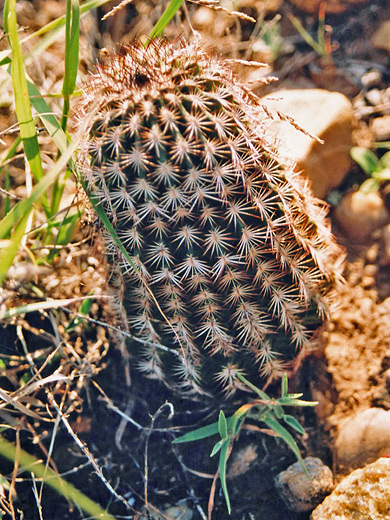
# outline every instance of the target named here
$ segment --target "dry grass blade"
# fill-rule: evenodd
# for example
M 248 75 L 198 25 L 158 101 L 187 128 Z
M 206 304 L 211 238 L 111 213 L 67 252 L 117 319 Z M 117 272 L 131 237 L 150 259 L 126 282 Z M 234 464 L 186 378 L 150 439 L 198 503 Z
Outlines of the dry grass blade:
M 102 21 L 104 21 L 110 17 L 113 16 L 120 10 L 134 1 L 135 0 L 122 0 L 122 2 L 116 6 L 115 6 L 108 12 L 102 17 Z
M 6 391 L 0 388 L 0 398 L 5 402 L 2 404 L 0 404 L 0 409 L 8 405 L 12 406 L 23 414 L 38 420 L 48 421 L 51 422 L 52 420 L 36 413 L 25 406 L 17 399 L 8 394 Z

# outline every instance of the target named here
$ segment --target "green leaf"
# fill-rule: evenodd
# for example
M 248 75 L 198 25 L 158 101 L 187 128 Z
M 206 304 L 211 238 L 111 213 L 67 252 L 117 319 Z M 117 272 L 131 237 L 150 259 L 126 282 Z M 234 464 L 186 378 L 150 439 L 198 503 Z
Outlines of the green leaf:
M 263 420 L 267 426 L 275 432 L 290 448 L 294 453 L 299 461 L 303 464 L 303 460 L 300 453 L 299 449 L 294 439 L 287 429 L 285 428 L 277 421 L 268 414 Z
M 379 171 L 374 173 L 374 178 L 379 181 L 386 181 L 390 180 L 390 167 L 386 167 Z
M 243 376 L 242 374 L 238 373 L 236 377 L 245 384 L 264 400 L 271 400 L 271 398 L 263 391 L 258 388 Z
M 184 0 L 172 0 L 154 27 L 149 35 L 149 40 L 152 40 L 162 35 L 165 29 L 168 24 L 172 19 L 180 8 Z
M 350 153 L 352 158 L 362 169 L 367 175 L 371 175 L 377 169 L 378 165 L 378 159 L 372 151 L 367 149 L 363 147 L 353 147 Z
M 79 307 L 78 312 L 78 313 L 83 315 L 88 316 L 89 313 L 93 303 L 93 292 L 88 299 L 83 300 L 83 301 Z M 66 328 L 66 332 L 70 332 L 74 330 L 79 324 L 83 322 L 83 318 L 76 316 L 71 320 Z
M 219 469 L 221 484 L 223 491 L 228 511 L 229 515 L 231 513 L 231 509 L 229 496 L 227 488 L 226 479 L 226 467 L 229 448 L 230 445 L 228 441 L 225 441 L 222 446 L 220 452 Z
M 390 167 L 390 152 L 387 152 L 380 158 L 379 163 L 382 169 L 389 169 Z
M 226 418 L 222 410 L 220 410 L 218 424 L 218 430 L 221 437 L 221 439 L 226 439 L 228 438 L 228 434 L 227 423 Z
M 283 417 L 284 413 L 282 406 L 278 404 L 274 404 L 272 407 L 272 410 L 275 415 L 277 419 L 281 419 Z
M 197 429 L 187 433 L 171 441 L 176 444 L 187 442 L 191 442 L 204 439 L 210 437 L 219 433 L 219 422 L 215 422 L 211 424 Z M 232 416 L 226 419 L 228 432 L 232 432 L 232 426 L 236 421 L 236 416 Z
M 202 427 L 187 433 L 171 441 L 176 444 L 195 441 L 210 437 L 214 435 L 218 434 L 218 422 Z
M 285 406 L 309 407 L 312 407 L 318 405 L 318 402 L 314 401 L 306 401 L 298 399 L 295 399 L 295 395 L 301 396 L 303 394 L 292 394 L 284 398 L 280 398 L 278 401 L 280 405 Z
M 360 185 L 359 190 L 360 191 L 366 194 L 378 191 L 380 189 L 380 185 L 379 181 L 375 178 L 369 178 Z
M 281 393 L 282 398 L 286 397 L 288 393 L 288 380 L 286 372 L 285 374 L 284 372 L 282 380 Z
M 288 414 L 283 415 L 283 419 L 286 423 L 288 425 L 291 427 L 300 434 L 303 435 L 305 434 L 305 430 L 304 429 L 301 425 L 296 419 L 296 418 Z
M 210 458 L 214 456 L 221 448 L 225 441 L 226 440 L 221 440 L 217 442 L 213 448 L 213 449 L 210 455 Z
M 376 142 L 374 143 L 374 147 L 380 149 L 390 149 L 390 141 L 384 141 L 382 142 Z

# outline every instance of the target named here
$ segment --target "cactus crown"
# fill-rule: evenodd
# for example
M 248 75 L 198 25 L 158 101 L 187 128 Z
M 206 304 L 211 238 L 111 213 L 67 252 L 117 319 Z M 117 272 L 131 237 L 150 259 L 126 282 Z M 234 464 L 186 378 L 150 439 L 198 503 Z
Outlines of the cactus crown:
M 158 41 L 145 48 L 141 43 L 123 47 L 117 54 L 109 55 L 86 85 L 79 118 L 89 116 L 90 122 L 81 149 L 79 162 L 88 190 L 103 207 L 138 269 L 136 273 L 121 254 L 111 237 L 105 232 L 108 259 L 113 267 L 111 281 L 121 306 L 126 311 L 128 327 L 145 345 L 134 349 L 138 366 L 145 373 L 194 390 L 208 389 L 217 383 L 229 393 L 237 388 L 236 372 L 253 373 L 265 380 L 279 376 L 297 353 L 312 342 L 314 332 L 326 317 L 330 296 L 340 280 L 337 263 L 340 253 L 325 222 L 326 207 L 310 195 L 309 190 L 290 165 L 284 164 L 266 134 L 270 116 L 255 96 L 242 86 L 223 62 L 206 54 L 198 44 Z

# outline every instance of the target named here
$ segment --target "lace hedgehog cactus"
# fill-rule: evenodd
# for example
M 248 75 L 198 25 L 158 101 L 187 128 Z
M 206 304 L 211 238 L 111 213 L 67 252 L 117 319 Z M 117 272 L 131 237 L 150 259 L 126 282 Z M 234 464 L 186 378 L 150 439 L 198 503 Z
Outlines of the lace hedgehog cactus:
M 118 312 L 125 311 L 127 329 L 142 341 L 131 345 L 138 368 L 150 376 L 160 378 L 182 389 L 203 391 L 218 387 L 231 394 L 239 385 L 235 376 L 238 372 L 251 377 L 255 385 L 279 377 L 286 368 L 313 340 L 316 330 L 327 316 L 330 298 L 340 281 L 340 252 L 325 222 L 326 208 L 315 199 L 291 166 L 282 161 L 267 134 L 270 115 L 255 96 L 239 83 L 226 64 L 206 54 L 198 44 L 158 41 L 145 48 L 140 42 L 121 48 L 117 54 L 108 55 L 87 84 L 78 116 L 87 126 L 78 161 L 88 191 L 103 208 L 136 267 L 130 265 L 109 234 L 104 231 L 108 259 L 111 266 L 111 285 L 115 291 Z

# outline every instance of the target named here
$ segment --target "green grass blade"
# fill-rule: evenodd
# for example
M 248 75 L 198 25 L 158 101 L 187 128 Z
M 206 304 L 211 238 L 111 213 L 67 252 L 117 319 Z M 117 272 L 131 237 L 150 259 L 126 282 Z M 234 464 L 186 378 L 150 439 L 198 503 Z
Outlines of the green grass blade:
M 25 229 L 28 216 L 32 209 L 34 204 L 42 198 L 64 168 L 72 156 L 80 140 L 76 139 L 68 148 L 53 167 L 39 182 L 33 189 L 31 195 L 16 204 L 0 223 L 0 240 L 6 238 L 11 230 L 15 228 L 10 240 L 6 246 L 0 249 L 0 284 L 3 283 L 9 268 L 12 264 L 21 242 Z
M 66 39 L 66 51 L 65 60 L 66 68 L 65 72 L 66 76 L 66 82 L 64 86 L 64 93 L 71 94 L 73 93 L 75 88 L 79 62 L 79 39 L 80 17 L 80 9 L 78 0 L 67 0 L 71 2 L 70 19 L 70 28 L 65 31 L 68 33 Z
M 50 487 L 62 496 L 80 508 L 92 518 L 102 520 L 115 520 L 115 517 L 110 514 L 106 511 L 98 504 L 85 495 L 73 485 L 62 478 L 44 463 L 40 462 L 37 458 L 23 450 L 18 448 L 12 443 L 0 436 L 0 455 L 12 462 L 17 460 L 19 464 L 19 469 L 31 473 L 37 478 L 44 479 L 45 484 Z
M 5 320 L 13 318 L 13 317 L 43 310 L 54 309 L 61 307 L 65 307 L 69 305 L 77 302 L 81 300 L 87 301 L 89 306 L 91 306 L 93 301 L 100 297 L 91 295 L 89 296 L 81 297 L 65 299 L 57 299 L 37 302 L 29 304 L 23 305 L 6 310 L 4 312 L 0 311 L 0 319 Z
M 64 131 L 63 131 L 57 118 L 52 112 L 52 110 L 41 95 L 35 84 L 28 78 L 28 89 L 32 106 L 37 112 L 43 124 L 55 143 L 60 152 L 64 153 L 68 146 L 69 142 Z
M 169 4 L 164 12 L 154 27 L 149 35 L 149 39 L 152 40 L 162 35 L 165 29 L 168 24 L 172 19 L 180 8 L 184 0 L 171 0 L 170 4 Z
M 64 15 L 50 22 L 40 29 L 20 40 L 21 44 L 27 43 L 30 40 L 51 32 L 57 33 L 65 24 L 66 15 Z M 81 15 L 84 15 L 90 11 L 107 3 L 112 0 L 89 0 L 80 5 L 80 11 Z M 0 52 L 0 66 L 6 65 L 10 63 L 11 50 L 8 49 Z M 33 53 L 36 57 L 36 50 L 44 51 L 49 45 L 53 43 L 53 41 L 50 37 L 43 47 L 39 42 L 35 48 L 34 46 Z M 6 23 L 4 23 L 5 32 L 8 32 Z
M 7 0 L 4 7 L 4 24 L 7 30 L 12 50 L 12 66 L 11 75 L 15 100 L 15 108 L 26 157 L 30 165 L 34 177 L 39 181 L 43 176 L 43 171 L 40 154 L 40 150 L 37 137 L 35 124 L 33 119 L 28 91 L 27 81 L 25 73 L 23 58 L 19 39 L 15 8 L 16 0 Z
M 66 129 L 70 106 L 70 97 L 75 88 L 79 61 L 79 37 L 80 15 L 80 9 L 78 0 L 67 0 L 66 5 L 65 38 L 65 68 L 62 92 L 64 97 L 63 115 L 62 116 L 61 127 L 65 132 Z

